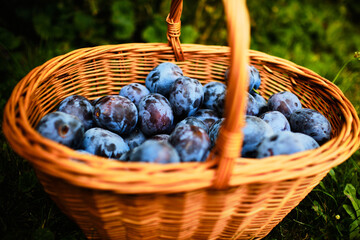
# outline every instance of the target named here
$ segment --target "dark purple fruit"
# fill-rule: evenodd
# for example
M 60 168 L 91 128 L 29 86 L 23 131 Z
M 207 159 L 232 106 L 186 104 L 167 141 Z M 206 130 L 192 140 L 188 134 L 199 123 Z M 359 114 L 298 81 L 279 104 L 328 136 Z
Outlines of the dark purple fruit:
M 306 135 L 292 132 L 288 131 L 281 131 L 273 135 L 265 138 L 257 148 L 257 158 L 261 158 L 273 156 L 278 155 L 286 155 L 293 154 L 299 152 L 316 148 L 318 146 L 314 140 L 310 137 Z
M 288 120 L 293 112 L 302 108 L 302 105 L 298 97 L 294 94 L 290 92 L 286 91 L 282 92 L 276 93 L 271 96 L 270 97 L 268 101 L 268 109 L 271 111 L 277 111 L 281 112 Z
M 107 129 L 116 133 L 120 135 L 124 135 L 128 134 L 133 131 L 136 126 L 138 119 L 138 111 L 134 103 L 125 97 L 117 95 L 111 95 L 103 97 L 97 101 L 94 111 L 94 118 L 97 126 Z
M 260 116 L 260 118 L 264 120 L 265 122 L 269 124 L 272 129 L 273 129 L 274 133 L 276 133 L 280 131 L 291 131 L 290 125 L 288 120 L 287 119 L 283 114 L 278 111 L 268 111 Z
M 168 141 L 168 140 L 170 136 L 169 134 L 159 134 L 152 136 L 150 139 L 161 141 Z
M 224 111 L 225 104 L 226 90 L 227 90 L 226 85 L 220 82 L 211 82 L 204 85 L 204 97 L 203 108 L 211 109 L 215 111 L 216 112 L 218 116 L 222 116 Z
M 199 81 L 195 79 L 183 76 L 178 78 L 173 84 L 170 90 L 169 95 L 169 101 L 172 107 L 174 115 L 177 119 L 183 119 L 189 116 L 194 115 L 196 111 L 200 108 L 204 100 L 204 96 L 203 87 Z
M 261 79 L 260 74 L 257 68 L 252 65 L 248 65 L 249 81 L 249 92 L 251 93 L 255 93 L 254 90 L 254 89 L 256 90 L 260 87 L 261 83 Z
M 173 128 L 174 115 L 169 102 L 165 97 L 159 94 L 155 93 L 151 93 L 140 100 L 139 105 L 139 120 L 140 128 L 143 133 L 148 136 L 165 133 L 166 134 L 170 133 Z
M 210 109 L 200 109 L 194 114 L 194 118 L 195 117 L 203 121 L 207 126 L 210 130 L 210 128 L 214 122 L 215 122 L 220 119 L 219 118 L 217 114 L 214 110 Z
M 209 129 L 209 137 L 211 141 L 211 145 L 212 147 L 214 146 L 218 136 L 220 128 L 222 125 L 225 119 L 226 118 L 221 118 L 214 122 L 214 123 Z
M 176 64 L 169 62 L 164 62 L 155 67 L 148 75 L 146 78 L 145 83 L 146 87 L 150 90 L 151 93 L 158 93 L 162 95 L 167 97 L 172 86 L 176 79 L 184 75 L 181 69 Z
M 209 129 L 208 128 L 206 124 L 201 120 L 200 119 L 193 116 L 190 116 L 186 118 L 179 122 L 175 127 L 175 128 L 182 125 L 187 124 L 188 124 L 192 125 L 197 126 L 204 129 L 207 133 Z
M 81 121 L 76 117 L 72 115 L 62 112 L 56 111 L 47 114 L 40 120 L 36 128 L 36 129 L 42 136 L 64 145 L 74 149 L 78 148 L 81 142 L 84 135 L 84 127 Z
M 131 83 L 127 85 L 126 85 L 120 89 L 119 95 L 127 98 L 130 100 L 138 107 L 138 104 L 141 98 L 149 94 L 150 92 L 145 86 L 139 83 Z
M 143 143 L 146 139 L 145 135 L 142 133 L 140 129 L 136 128 L 131 132 L 131 133 L 124 136 L 123 137 L 124 141 L 127 143 L 130 148 L 130 150 L 138 146 Z
M 81 148 L 90 153 L 96 155 L 108 158 L 119 159 L 122 155 L 130 150 L 129 146 L 125 142 L 122 137 L 117 134 L 105 129 L 96 127 L 90 129 L 85 132 L 83 141 L 82 142 Z
M 150 140 L 146 140 L 143 144 L 133 149 L 134 150 L 130 153 L 129 160 L 131 162 L 135 162 L 156 163 L 164 164 L 171 163 L 179 163 L 180 159 L 178 154 L 174 147 L 165 141 Z
M 246 116 L 245 120 L 246 120 L 245 126 L 244 126 L 242 130 L 244 135 L 244 139 L 243 140 L 241 156 L 246 157 L 255 157 L 257 153 L 257 148 L 262 141 L 267 137 L 273 135 L 273 131 L 271 127 L 263 120 L 258 117 L 254 116 Z
M 168 141 L 174 146 L 178 153 L 182 162 L 201 162 L 205 161 L 209 151 L 211 144 L 210 139 L 206 131 L 203 129 L 193 125 L 185 124 L 178 127 L 170 134 Z
M 327 118 L 319 112 L 315 110 L 307 108 L 304 108 L 294 111 L 290 117 L 290 124 L 292 131 L 296 132 L 300 132 L 310 136 L 313 138 L 321 145 L 326 142 L 330 139 L 331 131 L 331 125 Z
M 78 95 L 72 95 L 67 97 L 59 103 L 58 111 L 67 113 L 71 115 L 75 116 L 81 120 L 84 126 L 85 131 L 86 130 L 94 126 L 93 116 L 94 108 L 90 101 L 86 98 L 82 96 Z
M 257 103 L 259 110 L 259 112 L 257 116 L 258 116 L 268 111 L 268 108 L 266 99 L 259 94 L 255 92 L 252 92 L 251 94 L 254 98 Z

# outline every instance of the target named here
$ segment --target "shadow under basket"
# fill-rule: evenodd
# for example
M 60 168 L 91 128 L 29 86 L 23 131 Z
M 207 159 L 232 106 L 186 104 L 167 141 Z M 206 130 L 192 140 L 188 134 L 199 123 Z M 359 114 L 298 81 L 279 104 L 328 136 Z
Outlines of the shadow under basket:
M 359 145 L 359 120 L 355 109 L 335 85 L 317 74 L 292 62 L 256 51 L 248 50 L 249 62 L 259 70 L 262 82 L 258 92 L 267 99 L 275 92 L 290 91 L 299 97 L 304 107 L 319 110 L 330 122 L 332 127 L 331 140 L 317 149 L 294 154 L 255 159 L 237 157 L 233 161 L 231 171 L 227 171 L 228 179 L 226 187 L 218 188 L 213 186 L 218 176 L 218 161 L 209 158 L 205 163 L 157 164 L 131 163 L 108 160 L 98 156 L 82 154 L 44 138 L 36 132 L 34 127 L 45 114 L 55 110 L 59 102 L 68 96 L 78 94 L 92 100 L 105 95 L 118 94 L 122 86 L 131 83 L 144 83 L 148 73 L 159 63 L 167 61 L 174 62 L 182 69 L 185 76 L 197 79 L 203 84 L 213 81 L 224 81 L 224 74 L 230 63 L 230 47 L 192 44 L 181 44 L 184 60 L 177 61 L 172 47 L 165 43 L 135 43 L 82 48 L 54 58 L 34 69 L 17 84 L 5 108 L 3 126 L 4 134 L 14 150 L 21 156 L 30 161 L 45 190 L 64 213 L 77 223 L 88 239 L 259 239 L 265 236 L 320 182 L 330 169 L 342 163 L 356 151 Z M 222 149 L 221 143 L 217 142 L 217 149 Z

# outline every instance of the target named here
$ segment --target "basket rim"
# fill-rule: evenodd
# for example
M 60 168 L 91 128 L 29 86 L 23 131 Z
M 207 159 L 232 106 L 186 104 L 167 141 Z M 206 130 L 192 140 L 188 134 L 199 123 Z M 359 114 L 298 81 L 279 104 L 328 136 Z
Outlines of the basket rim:
M 32 128 L 26 118 L 25 110 L 31 101 L 29 92 L 23 93 L 24 89 L 35 88 L 39 83 L 30 82 L 32 78 L 46 77 L 50 75 L 68 61 L 81 58 L 93 57 L 100 53 L 109 52 L 119 52 L 131 49 L 136 52 L 157 51 L 173 51 L 167 43 L 129 43 L 125 44 L 105 45 L 78 49 L 51 59 L 29 72 L 15 87 L 5 107 L 3 119 L 3 131 L 9 143 L 18 154 L 31 162 L 35 169 L 78 186 L 87 188 L 107 190 L 124 193 L 180 192 L 204 188 L 210 188 L 216 172 L 216 161 L 209 160 L 205 163 L 184 163 L 173 165 L 119 162 L 115 161 L 104 161 L 105 158 L 96 156 L 88 156 L 44 138 Z M 293 178 L 299 178 L 317 174 L 327 171 L 343 162 L 357 150 L 360 136 L 359 119 L 354 107 L 337 86 L 311 70 L 284 59 L 254 50 L 249 50 L 249 57 L 254 61 L 270 62 L 278 67 L 286 66 L 289 70 L 307 77 L 315 78 L 319 85 L 329 88 L 334 93 L 333 98 L 343 105 L 341 111 L 349 116 L 345 121 L 339 134 L 317 149 L 290 155 L 275 156 L 262 159 L 237 158 L 229 184 L 229 187 L 260 182 L 275 182 Z M 184 54 L 196 52 L 206 55 L 230 54 L 230 48 L 225 46 L 194 44 L 181 44 Z M 45 148 L 50 148 L 57 159 L 46 156 Z M 84 162 L 68 161 L 70 156 Z M 28 148 L 32 148 L 32 153 L 22 151 Z M 98 176 L 103 176 L 101 180 L 96 180 Z M 249 175 L 250 170 L 258 169 Z M 17 120 L 11 122 L 10 116 Z M 313 159 L 318 159 L 315 164 Z

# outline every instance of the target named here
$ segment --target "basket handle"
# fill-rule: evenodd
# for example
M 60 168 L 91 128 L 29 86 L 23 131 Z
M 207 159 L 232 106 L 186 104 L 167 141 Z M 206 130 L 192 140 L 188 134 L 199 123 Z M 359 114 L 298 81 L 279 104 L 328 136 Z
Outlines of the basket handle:
M 225 103 L 225 115 L 226 119 L 221 128 L 214 148 L 207 159 L 215 160 L 218 164 L 216 173 L 213 184 L 213 187 L 217 189 L 223 189 L 228 186 L 233 169 L 235 161 L 240 155 L 242 145 L 243 135 L 241 130 L 245 123 L 244 118 L 246 114 L 245 112 L 247 101 L 246 95 L 248 74 L 247 65 L 249 61 L 248 52 L 250 45 L 250 23 L 249 16 L 246 5 L 246 0 L 223 0 L 224 7 L 227 19 L 228 41 L 231 50 L 230 62 L 230 66 L 236 66 L 231 68 L 227 88 L 227 93 Z M 174 50 L 175 56 L 181 56 L 177 59 L 184 59 L 179 39 L 180 33 L 180 18 L 182 10 L 182 0 L 172 0 L 170 13 L 167 18 L 168 26 L 168 33 L 169 42 Z

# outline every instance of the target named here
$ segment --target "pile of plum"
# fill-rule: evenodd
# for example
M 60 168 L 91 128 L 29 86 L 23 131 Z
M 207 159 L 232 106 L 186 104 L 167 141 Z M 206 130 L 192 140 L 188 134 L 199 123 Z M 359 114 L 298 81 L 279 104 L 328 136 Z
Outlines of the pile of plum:
M 59 105 L 56 111 L 47 114 L 40 120 L 36 129 L 43 136 L 85 154 L 92 154 L 116 160 L 134 162 L 172 163 L 185 162 L 204 162 L 215 143 L 224 119 L 224 105 L 227 87 L 225 83 L 214 81 L 203 85 L 197 80 L 183 75 L 182 71 L 176 64 L 169 62 L 164 62 L 155 67 L 148 75 L 145 81 L 145 85 L 138 83 L 131 83 L 123 86 L 118 95 L 107 95 L 92 101 L 82 96 L 72 95 L 64 99 Z M 249 82 L 245 124 L 242 130 L 244 137 L 242 147 L 241 156 L 249 158 L 261 158 L 270 156 L 295 153 L 316 148 L 323 144 L 330 139 L 331 125 L 324 115 L 313 109 L 303 108 L 301 102 L 297 96 L 290 92 L 286 91 L 273 94 L 267 101 L 255 91 L 260 87 L 261 81 L 259 71 L 253 66 L 249 65 Z M 229 72 L 229 68 L 225 74 L 224 78 L 226 84 Z

